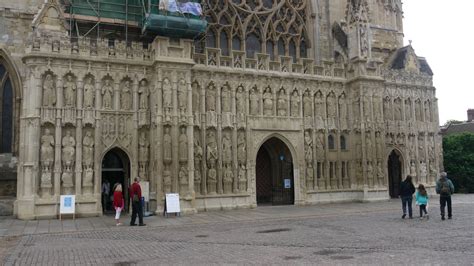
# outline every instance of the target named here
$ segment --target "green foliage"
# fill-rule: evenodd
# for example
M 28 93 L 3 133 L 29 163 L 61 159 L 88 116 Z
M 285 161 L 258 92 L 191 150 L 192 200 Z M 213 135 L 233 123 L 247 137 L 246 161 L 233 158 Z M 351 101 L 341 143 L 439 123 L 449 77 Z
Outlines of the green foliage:
M 451 124 L 460 124 L 464 122 L 462 121 L 452 119 L 447 121 L 446 122 L 443 126 L 446 127 L 450 125 Z
M 460 134 L 450 135 L 443 138 L 444 162 L 445 169 L 448 174 L 448 176 L 453 182 L 457 192 L 474 193 L 474 133 L 462 133 Z

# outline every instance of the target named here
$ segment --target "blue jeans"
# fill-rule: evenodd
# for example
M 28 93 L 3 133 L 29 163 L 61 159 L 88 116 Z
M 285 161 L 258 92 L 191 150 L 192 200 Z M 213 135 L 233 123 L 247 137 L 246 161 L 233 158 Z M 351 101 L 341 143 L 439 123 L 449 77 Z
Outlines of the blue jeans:
M 402 210 L 404 215 L 408 214 L 407 213 L 406 210 L 408 206 L 408 213 L 409 217 L 412 217 L 412 196 L 408 196 L 410 197 L 402 197 Z

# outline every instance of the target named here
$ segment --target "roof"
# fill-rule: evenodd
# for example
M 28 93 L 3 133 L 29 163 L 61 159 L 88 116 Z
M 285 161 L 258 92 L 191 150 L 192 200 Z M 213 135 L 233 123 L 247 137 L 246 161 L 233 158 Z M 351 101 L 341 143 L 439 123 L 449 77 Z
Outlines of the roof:
M 445 129 L 442 130 L 442 134 L 444 135 L 448 135 L 452 134 L 468 132 L 474 133 L 474 121 L 472 122 L 465 122 L 458 124 L 452 124 L 448 125 Z
M 397 50 L 394 55 L 390 65 L 390 69 L 416 69 L 421 72 L 430 75 L 434 75 L 427 61 L 424 57 L 418 57 L 415 52 L 412 46 L 408 45 Z M 410 65 L 410 60 L 414 61 L 415 65 Z

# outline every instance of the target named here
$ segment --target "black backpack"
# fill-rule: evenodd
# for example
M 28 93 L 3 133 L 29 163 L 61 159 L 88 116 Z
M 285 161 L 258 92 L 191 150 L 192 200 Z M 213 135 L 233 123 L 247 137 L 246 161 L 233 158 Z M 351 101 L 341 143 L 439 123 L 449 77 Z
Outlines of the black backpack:
M 447 180 L 443 181 L 440 181 L 440 195 L 447 196 L 451 195 L 451 190 L 449 186 L 449 184 Z

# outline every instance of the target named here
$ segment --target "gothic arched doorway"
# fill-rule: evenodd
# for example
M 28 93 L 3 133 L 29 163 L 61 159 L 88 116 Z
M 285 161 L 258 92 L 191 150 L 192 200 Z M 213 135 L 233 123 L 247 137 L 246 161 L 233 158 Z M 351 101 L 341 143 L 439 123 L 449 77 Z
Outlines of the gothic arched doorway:
M 257 155 L 256 166 L 256 187 L 257 205 L 289 205 L 294 204 L 294 188 L 293 165 L 291 153 L 287 146 L 279 138 L 271 138 L 264 143 L 260 148 Z
M 112 205 L 113 193 L 115 185 L 119 183 L 122 185 L 123 190 L 123 194 L 125 201 L 125 210 L 128 210 L 127 206 L 128 192 L 129 181 L 130 173 L 130 162 L 127 154 L 122 150 L 118 148 L 113 148 L 104 155 L 102 162 L 102 175 L 101 186 L 102 204 L 102 208 L 104 213 L 111 212 L 115 212 Z M 109 194 L 103 193 L 107 190 L 109 190 Z
M 397 198 L 399 195 L 399 191 L 402 178 L 402 160 L 400 154 L 395 150 L 393 150 L 390 154 L 388 158 L 388 170 L 389 194 L 391 198 Z

